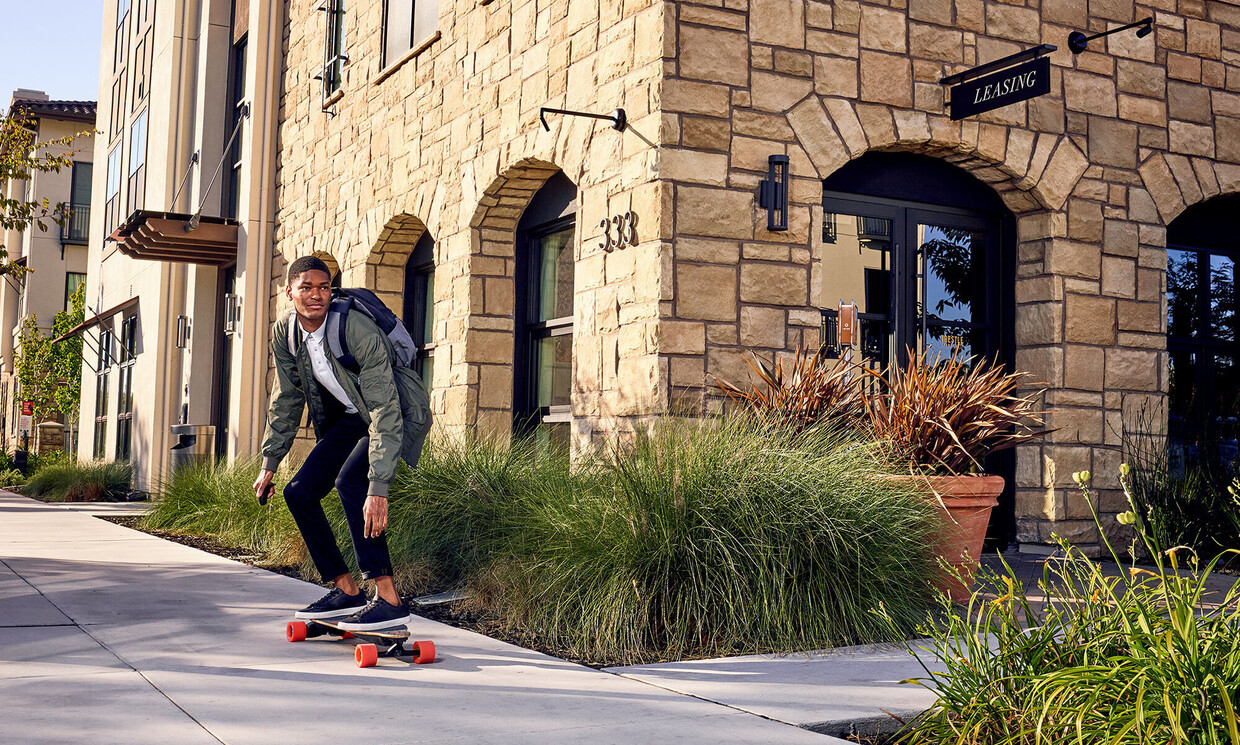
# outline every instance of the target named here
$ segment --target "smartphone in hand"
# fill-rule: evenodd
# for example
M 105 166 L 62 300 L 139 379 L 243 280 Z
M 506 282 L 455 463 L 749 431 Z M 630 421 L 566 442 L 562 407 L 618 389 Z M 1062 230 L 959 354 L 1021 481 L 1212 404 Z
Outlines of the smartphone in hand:
M 265 506 L 273 493 L 275 488 L 275 484 L 270 482 L 258 498 L 260 506 Z

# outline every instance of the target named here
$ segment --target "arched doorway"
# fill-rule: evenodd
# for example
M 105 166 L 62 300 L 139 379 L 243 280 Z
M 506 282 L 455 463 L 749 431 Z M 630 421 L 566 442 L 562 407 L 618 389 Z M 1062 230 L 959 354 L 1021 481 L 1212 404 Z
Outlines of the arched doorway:
M 536 193 L 520 219 L 516 231 L 514 384 L 513 397 L 514 429 L 519 433 L 533 433 L 539 440 L 567 450 L 571 439 L 571 407 L 577 188 L 562 172 L 556 172 Z
M 930 359 L 949 357 L 952 351 L 1000 362 L 1011 368 L 1014 360 L 1015 270 L 1015 218 L 994 190 L 964 170 L 932 157 L 911 153 L 873 152 L 854 160 L 824 180 L 824 213 L 821 298 L 827 312 L 839 303 L 857 303 L 860 353 L 863 363 L 878 370 L 908 362 L 908 350 L 926 351 Z M 988 537 L 992 545 L 1005 546 L 1016 538 L 1013 452 L 996 453 L 985 465 L 988 471 L 1006 476 L 1007 487 L 993 516 Z
M 1240 210 L 1240 195 L 1218 196 L 1189 208 L 1167 226 L 1167 341 L 1169 368 L 1167 415 L 1173 468 L 1181 468 L 1201 459 L 1227 464 L 1237 459 L 1237 442 L 1240 437 L 1240 324 L 1237 313 L 1240 300 L 1240 243 L 1235 238 Z

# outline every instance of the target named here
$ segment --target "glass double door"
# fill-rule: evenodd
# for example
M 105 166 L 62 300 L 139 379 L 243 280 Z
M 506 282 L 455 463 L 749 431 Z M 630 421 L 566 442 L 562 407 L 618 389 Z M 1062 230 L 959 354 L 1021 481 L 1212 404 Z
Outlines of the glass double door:
M 1000 219 L 980 212 L 899 201 L 828 193 L 825 197 L 821 298 L 824 308 L 835 309 L 841 303 L 857 304 L 859 337 L 855 348 L 865 365 L 878 369 L 906 362 L 908 350 L 926 351 L 929 359 L 946 358 L 958 350 L 963 357 L 982 356 L 993 359 L 1002 350 L 1004 321 Z

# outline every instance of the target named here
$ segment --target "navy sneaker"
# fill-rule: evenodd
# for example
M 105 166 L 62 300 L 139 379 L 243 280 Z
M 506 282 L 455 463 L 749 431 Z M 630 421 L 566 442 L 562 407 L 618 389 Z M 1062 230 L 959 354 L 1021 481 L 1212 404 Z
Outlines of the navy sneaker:
M 355 595 L 349 595 L 337 588 L 332 590 L 317 601 L 303 609 L 296 612 L 295 618 L 303 620 L 317 620 L 336 619 L 349 616 L 366 607 L 366 598 L 364 593 L 360 592 Z
M 364 608 L 338 623 L 338 629 L 346 631 L 371 631 L 402 626 L 406 625 L 413 618 L 404 604 L 392 605 L 377 595 Z

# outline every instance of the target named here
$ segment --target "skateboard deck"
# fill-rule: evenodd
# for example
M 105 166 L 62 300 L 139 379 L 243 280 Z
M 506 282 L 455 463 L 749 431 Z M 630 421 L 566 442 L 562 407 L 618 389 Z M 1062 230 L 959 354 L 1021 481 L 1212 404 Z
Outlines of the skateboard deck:
M 405 650 L 405 644 L 412 634 L 406 626 L 366 631 L 346 631 L 339 628 L 337 620 L 293 620 L 286 625 L 286 637 L 291 643 L 321 636 L 332 636 L 342 639 L 359 639 L 362 643 L 355 645 L 355 661 L 358 667 L 370 667 L 376 665 L 378 657 L 385 656 L 410 659 L 416 664 L 425 664 L 435 661 L 435 644 L 430 640 L 415 641 L 409 650 Z

